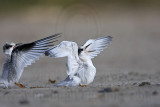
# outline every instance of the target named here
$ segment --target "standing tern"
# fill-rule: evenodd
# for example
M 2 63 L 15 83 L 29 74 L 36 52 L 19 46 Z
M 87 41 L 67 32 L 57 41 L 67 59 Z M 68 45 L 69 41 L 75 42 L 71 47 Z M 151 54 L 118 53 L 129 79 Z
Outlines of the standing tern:
M 48 56 L 56 58 L 63 57 L 67 57 L 67 65 L 66 63 L 67 69 L 67 78 L 61 82 L 55 85 L 56 86 L 79 86 L 77 85 L 84 87 L 82 86 L 86 86 L 93 82 L 94 79 L 96 74 L 96 69 L 93 64 L 91 59 L 92 59 L 100 53 L 105 48 L 106 48 L 112 39 L 112 37 L 110 36 L 104 36 L 106 37 L 102 37 L 95 39 L 89 39 L 85 44 L 80 47 L 78 47 L 77 43 L 68 41 L 63 41 L 58 45 L 53 47 L 47 51 L 45 53 L 46 56 Z
M 6 88 L 14 86 L 19 80 L 24 70 L 24 67 L 28 67 L 27 66 L 32 64 L 33 63 L 37 60 L 38 60 L 40 56 L 44 55 L 44 52 L 50 48 L 51 47 L 55 45 L 52 43 L 58 41 L 56 40 L 60 35 L 60 33 L 42 39 L 34 42 L 24 44 L 20 43 L 21 44 L 10 43 L 6 43 L 3 47 L 3 51 L 5 55 L 5 59 L 2 70 L 2 75 L 0 79 L 0 88 Z

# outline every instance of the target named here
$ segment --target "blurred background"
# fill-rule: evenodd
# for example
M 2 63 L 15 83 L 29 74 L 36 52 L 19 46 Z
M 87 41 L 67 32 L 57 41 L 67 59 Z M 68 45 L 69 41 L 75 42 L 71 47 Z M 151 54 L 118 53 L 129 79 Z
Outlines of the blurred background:
M 0 64 L 2 65 L 4 58 L 2 47 L 5 42 L 25 43 L 34 41 L 48 36 L 57 33 L 63 33 L 63 36 L 59 40 L 59 42 L 63 40 L 76 41 L 80 46 L 84 43 L 89 39 L 96 38 L 109 35 L 113 37 L 113 40 L 109 46 L 98 56 L 92 61 L 97 69 L 97 75 L 94 84 L 111 84 L 105 81 L 108 79 L 105 77 L 111 74 L 126 73 L 132 73 L 160 75 L 160 66 L 159 68 L 160 60 L 160 0 L 0 0 L 0 42 L 1 46 L 0 53 Z M 65 58 L 55 59 L 47 57 L 43 57 L 33 65 L 26 68 L 25 69 L 21 79 L 21 81 L 25 82 L 42 81 L 46 81 L 50 78 L 54 80 L 60 81 L 64 79 L 66 75 Z M 144 77 L 143 80 L 148 79 L 148 77 Z

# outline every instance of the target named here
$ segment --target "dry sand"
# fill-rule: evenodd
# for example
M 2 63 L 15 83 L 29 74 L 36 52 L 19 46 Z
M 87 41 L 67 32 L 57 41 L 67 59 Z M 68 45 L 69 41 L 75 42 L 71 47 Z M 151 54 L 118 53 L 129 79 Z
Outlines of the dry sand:
M 97 69 L 97 74 L 94 82 L 87 87 L 53 87 L 53 84 L 49 83 L 48 79 L 56 80 L 58 83 L 66 77 L 65 58 L 55 59 L 47 57 L 44 57 L 31 66 L 25 68 L 24 72 L 20 80 L 27 88 L 14 87 L 10 89 L 0 89 L 0 107 L 17 107 L 21 106 L 34 107 L 59 107 L 63 106 L 68 107 L 74 106 L 79 107 L 98 107 L 96 106 L 105 107 L 160 107 L 160 66 L 159 68 L 160 60 L 160 13 L 159 9 L 153 8 L 139 8 L 135 10 L 130 8 L 109 7 L 103 8 L 89 7 L 85 5 L 74 5 L 74 6 L 63 8 L 44 8 L 36 7 L 26 10 L 21 13 L 13 14 L 5 17 L 3 16 L 0 20 L 0 42 L 2 46 L 6 41 L 21 42 L 30 42 L 56 33 L 63 32 L 63 37 L 59 40 L 71 40 L 75 41 L 80 45 L 90 38 L 95 38 L 107 35 L 113 36 L 113 40 L 109 47 L 92 61 Z M 1 47 L 0 54 L 0 64 L 2 64 L 4 60 L 4 56 Z

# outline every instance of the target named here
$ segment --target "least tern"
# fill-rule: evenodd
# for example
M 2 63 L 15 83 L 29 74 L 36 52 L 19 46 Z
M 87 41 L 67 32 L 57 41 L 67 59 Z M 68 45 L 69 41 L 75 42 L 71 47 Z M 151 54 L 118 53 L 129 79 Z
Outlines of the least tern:
M 96 73 L 96 69 L 93 64 L 92 61 L 92 59 L 100 53 L 105 48 L 106 48 L 112 39 L 112 37 L 110 36 L 104 36 L 106 37 L 102 37 L 95 39 L 89 39 L 85 44 L 80 47 L 78 47 L 77 43 L 69 41 L 62 41 L 59 45 L 55 46 L 47 51 L 45 53 L 46 56 L 50 56 L 56 58 L 63 57 L 67 57 L 67 78 L 61 82 L 55 85 L 56 86 L 78 86 L 78 85 L 82 86 L 86 86 L 91 83 L 92 83 L 95 77 Z
M 44 52 L 50 48 L 51 47 L 55 45 L 52 43 L 58 41 L 56 40 L 60 35 L 61 34 L 56 34 L 51 36 L 50 36 L 34 42 L 24 44 L 20 43 L 21 44 L 10 43 L 6 43 L 3 47 L 3 51 L 5 55 L 5 59 L 2 70 L 2 75 L 0 79 L 0 88 L 6 88 L 14 86 L 19 80 L 24 70 L 24 67 L 28 67 L 27 66 L 32 64 L 33 63 L 37 60 L 38 60 L 40 56 L 44 55 Z

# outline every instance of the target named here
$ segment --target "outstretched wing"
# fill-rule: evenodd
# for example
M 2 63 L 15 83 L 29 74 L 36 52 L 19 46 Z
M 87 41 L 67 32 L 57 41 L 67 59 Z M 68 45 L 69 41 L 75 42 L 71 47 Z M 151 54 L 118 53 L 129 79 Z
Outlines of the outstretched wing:
M 110 36 L 104 36 L 106 37 L 102 37 L 95 39 L 89 39 L 84 45 L 80 47 L 79 52 L 80 54 L 80 51 L 85 51 L 86 54 L 90 56 L 91 59 L 98 55 L 102 50 L 103 52 L 103 49 L 107 47 L 109 43 L 112 39 L 112 37 Z
M 68 53 L 71 53 L 74 49 L 72 47 L 73 45 L 71 44 L 76 44 L 74 42 L 66 41 L 62 41 L 61 43 L 51 48 L 45 52 L 45 55 L 48 56 L 56 58 L 63 57 L 69 56 L 68 55 Z M 69 55 L 72 57 L 73 57 L 75 56 Z M 76 45 L 78 48 L 77 44 Z
M 67 74 L 71 76 L 72 74 L 72 76 L 76 73 L 79 66 L 79 61 L 77 57 L 78 57 L 77 52 L 76 55 L 73 51 L 78 49 L 78 47 L 76 43 L 74 42 L 66 41 L 62 41 L 60 44 L 54 47 L 53 47 L 45 52 L 45 55 L 48 56 L 56 58 L 64 57 L 69 56 L 69 58 L 68 58 L 66 66 L 67 66 Z M 75 46 L 76 49 L 73 49 L 75 48 L 71 46 Z
M 16 46 L 13 51 L 12 53 L 11 60 L 13 65 L 14 63 L 14 66 L 17 72 L 18 73 L 23 71 L 24 67 L 28 67 L 27 66 L 32 64 L 33 63 L 37 60 L 39 59 L 39 57 L 43 55 L 45 51 L 51 47 L 52 46 L 54 46 L 53 42 L 54 42 L 58 41 L 54 39 L 58 39 L 56 38 L 60 37 L 60 33 L 58 34 L 56 34 L 45 38 L 31 43 L 23 44 Z

